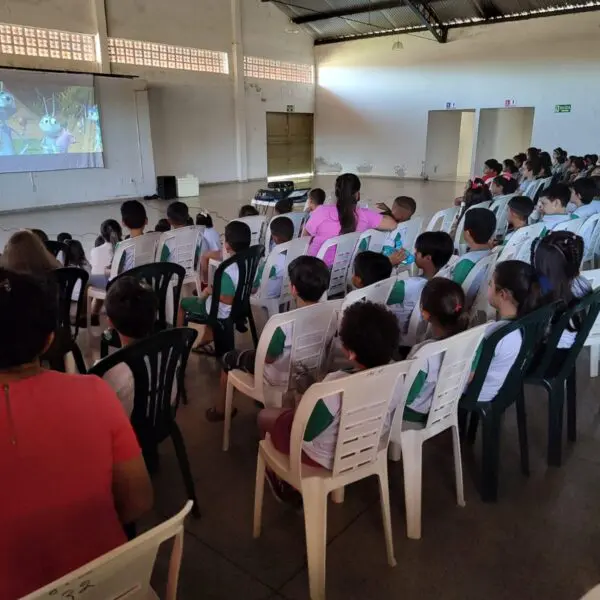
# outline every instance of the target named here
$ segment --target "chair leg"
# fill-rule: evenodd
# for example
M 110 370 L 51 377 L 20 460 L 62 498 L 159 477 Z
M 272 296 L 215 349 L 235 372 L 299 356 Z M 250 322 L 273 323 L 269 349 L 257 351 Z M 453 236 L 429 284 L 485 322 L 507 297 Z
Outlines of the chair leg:
M 228 451 L 229 447 L 230 439 L 230 432 L 232 416 L 233 406 L 233 402 L 234 386 L 230 382 L 228 377 L 226 391 L 225 413 L 224 418 L 223 447 L 223 451 Z
M 411 539 L 421 539 L 421 513 L 422 491 L 422 441 L 420 436 L 417 432 L 408 430 L 402 433 L 401 442 L 402 447 L 404 479 L 407 531 L 407 536 Z
M 345 487 L 342 487 L 332 491 L 331 495 L 332 499 L 333 502 L 337 504 L 341 504 L 344 502 L 345 494 Z
M 304 480 L 302 494 L 303 498 L 308 569 L 310 596 L 311 600 L 325 600 L 326 552 L 327 501 L 327 497 L 320 485 Z
M 590 347 L 590 378 L 597 377 L 599 373 L 600 351 L 600 345 L 594 345 Z
M 87 374 L 87 367 L 84 360 L 81 350 L 76 342 L 73 342 L 71 349 L 77 369 L 80 374 Z
M 254 510 L 253 533 L 253 538 L 257 538 L 261 535 L 262 515 L 264 492 L 265 476 L 266 468 L 264 460 L 259 450 L 257 461 L 257 468 L 255 489 Z
M 558 384 L 551 387 L 549 391 L 548 422 L 548 438 L 547 461 L 549 466 L 560 466 L 562 459 L 562 438 L 563 422 L 564 400 L 564 382 Z
M 391 442 L 390 440 L 388 451 L 388 456 L 389 460 L 393 462 L 397 462 L 401 460 L 401 444 L 397 442 Z
M 573 370 L 566 379 L 566 394 L 567 416 L 567 437 L 570 442 L 575 442 L 577 435 L 577 404 L 576 381 L 576 366 L 574 366 Z
M 252 311 L 250 310 L 248 315 L 248 319 L 251 333 L 255 349 L 258 347 L 258 337 L 256 325 L 252 314 Z
M 391 514 L 389 488 L 389 481 L 387 464 L 387 460 L 384 454 L 380 461 L 380 466 L 378 476 L 380 492 L 380 498 L 383 524 L 386 547 L 387 558 L 389 566 L 393 567 L 397 565 L 394 553 Z
M 468 424 L 466 436 L 466 440 L 470 445 L 474 444 L 476 437 L 478 427 L 479 423 L 479 414 L 476 412 L 471 412 L 469 417 Z
M 482 436 L 481 497 L 483 502 L 496 502 L 498 494 L 499 461 L 500 443 L 500 433 L 501 417 L 491 412 L 482 421 Z
M 455 476 L 456 484 L 457 504 L 462 507 L 465 507 L 464 489 L 462 463 L 460 441 L 460 437 L 458 425 L 452 427 L 454 461 L 455 465 Z
M 522 387 L 516 399 L 516 410 L 521 462 L 521 470 L 524 475 L 529 476 L 530 474 L 527 423 L 526 410 L 523 387 Z
M 171 438 L 174 445 L 177 458 L 182 474 L 187 493 L 189 499 L 193 501 L 192 513 L 196 518 L 201 517 L 195 492 L 195 488 L 192 476 L 188 457 L 183 438 L 177 424 L 173 421 L 171 433 Z

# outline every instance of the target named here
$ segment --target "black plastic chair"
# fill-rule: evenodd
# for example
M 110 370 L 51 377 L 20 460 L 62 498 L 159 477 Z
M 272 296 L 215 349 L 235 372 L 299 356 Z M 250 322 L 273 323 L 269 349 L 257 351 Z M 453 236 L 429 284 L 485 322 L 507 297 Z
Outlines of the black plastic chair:
M 210 314 L 205 318 L 190 313 L 186 314 L 186 321 L 210 326 L 213 332 L 215 351 L 215 356 L 219 357 L 235 347 L 234 327 L 237 322 L 248 320 L 253 340 L 254 346 L 258 346 L 258 336 L 251 309 L 250 298 L 256 274 L 261 258 L 264 253 L 264 245 L 255 245 L 244 251 L 238 252 L 233 256 L 220 264 L 214 275 L 213 289 Z M 218 318 L 219 301 L 221 294 L 221 282 L 224 271 L 233 264 L 238 265 L 239 279 L 231 309 L 230 315 L 225 319 Z
M 467 441 L 472 444 L 475 440 L 478 425 L 481 420 L 482 427 L 482 456 L 480 494 L 483 502 L 496 502 L 498 493 L 498 487 L 501 425 L 505 411 L 514 403 L 516 403 L 521 461 L 521 469 L 524 475 L 529 475 L 528 447 L 526 424 L 524 414 L 523 379 L 532 362 L 536 350 L 549 324 L 556 309 L 556 305 L 548 305 L 518 320 L 508 323 L 494 332 L 483 341 L 481 355 L 472 380 L 459 404 L 459 418 L 463 431 L 468 421 Z M 502 386 L 493 400 L 488 402 L 479 402 L 478 399 L 497 346 L 502 339 L 516 330 L 521 331 L 522 341 L 521 349 Z
M 524 381 L 528 384 L 543 386 L 548 394 L 548 438 L 547 461 L 549 466 L 560 466 L 562 461 L 563 418 L 565 399 L 567 406 L 567 436 L 569 441 L 576 442 L 576 361 L 585 342 L 600 312 L 600 289 L 579 300 L 562 313 L 553 325 L 546 340 L 535 359 L 531 369 Z M 572 320 L 578 314 L 581 320 L 581 324 L 571 348 L 564 349 L 557 348 L 561 336 Z M 526 417 L 524 409 L 522 419 Z
M 66 244 L 62 242 L 51 240 L 45 242 L 46 248 L 53 256 L 57 258 L 60 253 L 63 253 L 64 260 L 66 260 L 67 252 L 68 249 Z
M 159 332 L 146 339 L 135 342 L 103 359 L 87 372 L 102 377 L 118 364 L 126 364 L 133 374 L 134 386 L 134 405 L 131 417 L 131 423 L 135 431 L 149 470 L 154 471 L 158 453 L 158 445 L 169 437 L 173 442 L 188 497 L 195 503 L 192 511 L 195 516 L 200 516 L 194 485 L 184 441 L 175 419 L 189 354 L 197 334 L 194 330 L 187 328 L 177 328 Z M 179 384 L 175 405 L 170 404 L 175 383 Z
M 158 262 L 139 266 L 124 272 L 109 282 L 107 286 L 107 292 L 113 284 L 123 277 L 133 277 L 147 283 L 154 291 L 158 300 L 158 312 L 154 332 L 162 331 L 176 326 L 177 315 L 183 283 L 185 276 L 185 269 L 180 265 L 169 262 Z M 121 348 L 119 336 L 113 329 L 109 329 L 104 332 L 101 341 L 101 358 L 108 356 L 110 347 Z M 167 320 L 167 301 L 169 289 L 172 289 L 172 300 L 173 314 L 171 320 Z M 171 287 L 171 282 L 175 278 L 175 283 Z

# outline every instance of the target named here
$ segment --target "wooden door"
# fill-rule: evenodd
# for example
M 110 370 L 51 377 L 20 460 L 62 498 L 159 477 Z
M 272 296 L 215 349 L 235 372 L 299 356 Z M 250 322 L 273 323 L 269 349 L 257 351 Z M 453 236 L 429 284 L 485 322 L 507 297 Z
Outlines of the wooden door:
M 278 176 L 313 172 L 313 115 L 301 113 L 278 113 L 268 112 L 267 117 L 267 150 L 268 176 Z

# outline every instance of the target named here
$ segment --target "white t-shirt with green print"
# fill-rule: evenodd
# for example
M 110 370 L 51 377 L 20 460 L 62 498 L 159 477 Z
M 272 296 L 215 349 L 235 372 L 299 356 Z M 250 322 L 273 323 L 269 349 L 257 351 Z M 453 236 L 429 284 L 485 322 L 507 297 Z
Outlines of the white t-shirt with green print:
M 264 378 L 265 382 L 273 386 L 284 386 L 288 384 L 289 380 L 290 363 L 293 334 L 293 323 L 285 323 L 276 329 L 270 342 L 267 351 L 267 358 L 276 359 L 272 363 L 265 362 L 264 369 Z
M 418 304 L 421 293 L 427 282 L 427 279 L 423 277 L 410 277 L 410 278 L 396 281 L 389 296 L 386 304 L 391 311 L 397 318 L 401 336 L 407 333 L 410 320 L 412 314 L 415 309 L 419 310 Z
M 286 262 L 286 253 L 278 253 L 268 275 L 269 279 L 267 287 L 267 298 L 269 299 L 280 298 Z M 258 268 L 253 285 L 253 289 L 260 287 L 266 264 L 265 260 Z
M 225 269 L 222 275 L 220 293 L 221 296 L 235 296 L 236 291 L 239 281 L 239 270 L 238 265 L 234 263 Z M 218 315 L 216 316 L 220 319 L 224 319 L 228 318 L 231 312 L 231 305 L 225 304 L 223 302 L 219 302 Z M 210 314 L 212 303 L 212 296 L 209 296 L 206 300 L 205 306 L 207 314 Z

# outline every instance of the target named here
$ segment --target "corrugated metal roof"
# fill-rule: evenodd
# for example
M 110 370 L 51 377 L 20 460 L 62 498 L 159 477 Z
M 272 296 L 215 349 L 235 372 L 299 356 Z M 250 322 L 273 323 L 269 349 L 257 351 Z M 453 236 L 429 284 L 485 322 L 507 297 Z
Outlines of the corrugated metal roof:
M 383 35 L 426 28 L 422 16 L 403 0 L 398 0 L 397 4 L 388 2 L 385 10 L 378 10 L 382 0 L 270 0 L 280 8 L 293 20 L 299 17 L 315 16 L 319 18 L 302 25 L 314 35 L 317 44 L 376 35 Z M 567 2 L 558 0 L 420 0 L 432 10 L 439 24 L 446 27 L 481 24 L 500 21 L 532 18 L 554 14 L 562 14 L 592 10 L 600 10 L 600 0 L 571 0 Z M 352 13 L 347 15 L 328 16 L 333 10 Z M 368 9 L 360 12 L 361 8 Z M 419 0 L 413 0 L 416 4 Z

